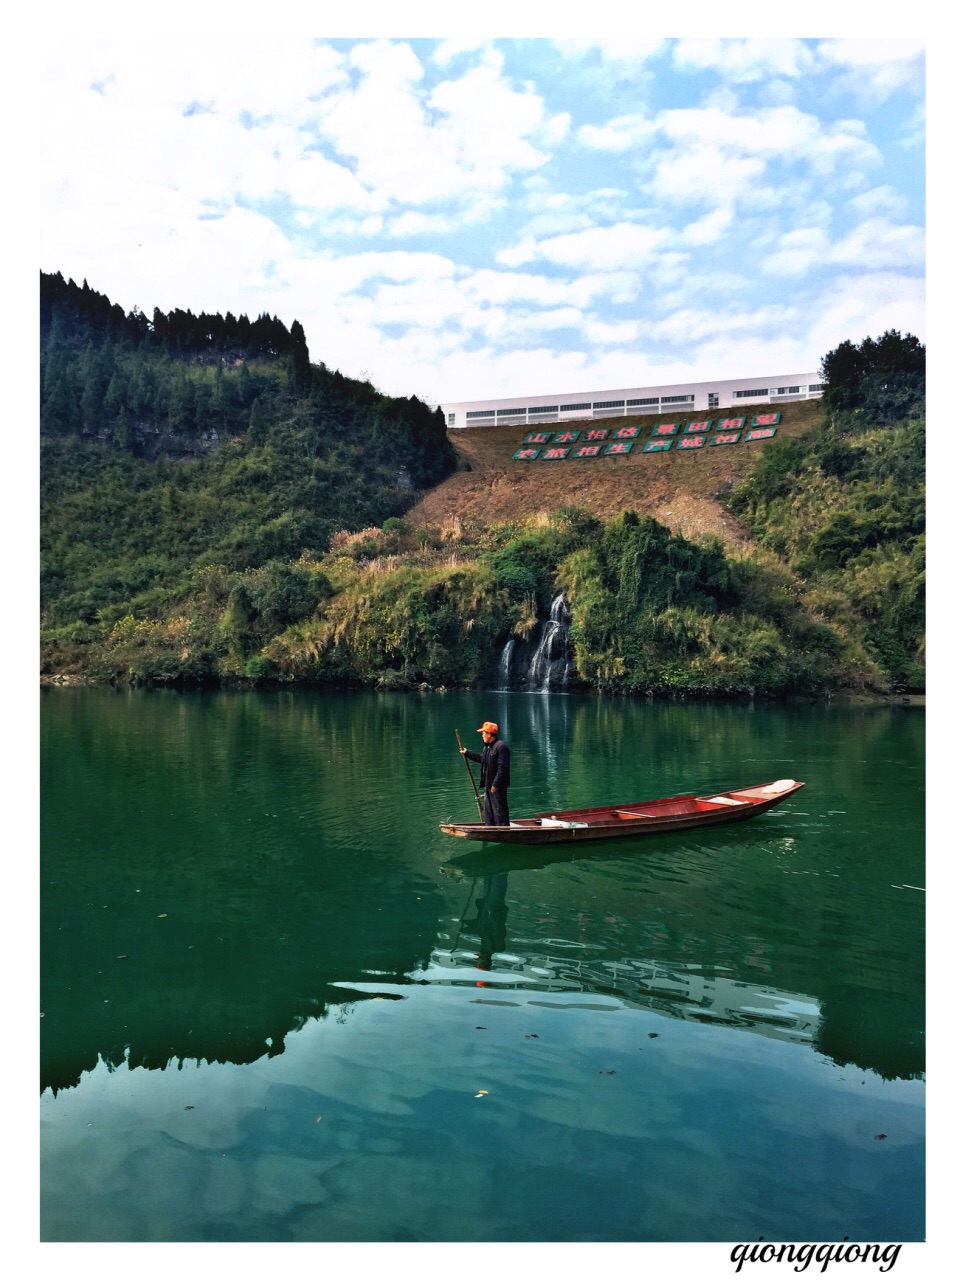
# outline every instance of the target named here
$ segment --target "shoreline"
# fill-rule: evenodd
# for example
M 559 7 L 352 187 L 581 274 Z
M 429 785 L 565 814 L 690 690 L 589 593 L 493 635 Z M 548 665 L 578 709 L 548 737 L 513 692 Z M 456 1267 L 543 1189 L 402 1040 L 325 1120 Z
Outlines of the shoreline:
M 702 691 L 676 689 L 668 692 L 638 691 L 609 692 L 586 686 L 579 686 L 570 692 L 591 693 L 602 697 L 645 698 L 709 703 L 762 701 L 766 703 L 786 705 L 801 703 L 848 706 L 897 706 L 926 709 L 926 693 L 867 693 L 855 690 L 840 690 L 821 693 L 776 695 L 720 692 L 709 694 Z M 245 692 L 283 690 L 318 690 L 370 692 L 429 693 L 445 694 L 449 687 L 417 684 L 402 688 L 383 689 L 373 685 L 333 685 L 294 681 L 265 683 L 237 681 L 196 684 L 150 682 L 122 683 L 66 673 L 40 675 L 40 689 L 85 688 L 140 689 L 166 689 L 184 693 L 213 692 Z M 489 693 L 538 693 L 542 691 L 486 689 L 477 685 L 474 691 Z

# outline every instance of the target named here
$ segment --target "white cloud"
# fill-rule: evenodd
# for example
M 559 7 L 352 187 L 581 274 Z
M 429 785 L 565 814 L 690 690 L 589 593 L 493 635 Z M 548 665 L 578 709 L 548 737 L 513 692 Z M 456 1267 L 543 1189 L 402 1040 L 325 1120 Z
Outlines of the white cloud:
M 628 223 L 620 223 L 611 226 L 590 228 L 585 230 L 546 238 L 527 248 L 528 256 L 543 258 L 558 265 L 578 269 L 595 270 L 640 269 L 651 261 L 670 233 L 664 230 Z
M 615 118 L 603 126 L 585 125 L 578 130 L 578 139 L 585 146 L 596 150 L 617 152 L 635 149 L 652 141 L 656 132 L 656 126 L 652 120 L 641 114 L 632 114 Z
M 764 171 L 764 162 L 756 157 L 730 155 L 716 147 L 693 147 L 688 150 L 679 150 L 665 155 L 658 163 L 652 185 L 656 194 L 665 199 L 688 203 L 699 203 L 728 205 L 741 199 L 762 176 Z
M 865 219 L 846 235 L 832 243 L 823 228 L 810 228 L 789 232 L 781 237 L 776 251 L 763 260 L 762 268 L 766 274 L 781 276 L 797 276 L 805 274 L 813 268 L 830 266 L 857 267 L 873 270 L 890 267 L 922 266 L 924 255 L 923 231 L 917 226 L 895 224 L 882 217 Z
M 797 315 L 795 308 L 787 305 L 771 305 L 746 309 L 741 303 L 735 306 L 715 307 L 708 310 L 687 308 L 676 311 L 653 326 L 657 336 L 683 347 L 718 338 L 742 334 L 752 337 L 758 334 L 785 333 L 796 327 Z
M 618 36 L 609 38 L 570 38 L 554 40 L 555 45 L 566 55 L 580 57 L 596 51 L 604 61 L 615 63 L 643 64 L 656 58 L 666 47 L 667 41 L 661 38 L 636 38 Z
M 596 319 L 592 319 L 583 324 L 583 335 L 590 342 L 605 346 L 615 346 L 637 342 L 639 327 L 636 321 L 630 321 L 611 323 Z
M 784 276 L 799 276 L 805 274 L 818 263 L 826 263 L 829 256 L 830 239 L 822 228 L 810 227 L 788 232 L 780 238 L 777 250 L 762 261 L 762 269 L 767 275 Z
M 449 218 L 443 215 L 431 215 L 412 210 L 408 210 L 387 222 L 387 233 L 394 238 L 410 236 L 449 234 L 455 228 L 455 223 Z
M 664 111 L 655 120 L 658 135 L 668 143 L 654 154 L 653 190 L 662 200 L 730 207 L 749 195 L 752 209 L 781 207 L 787 201 L 801 203 L 810 198 L 810 184 L 814 178 L 821 189 L 826 181 L 842 187 L 862 183 L 865 171 L 882 160 L 878 149 L 865 137 L 862 121 L 843 120 L 826 128 L 817 117 L 791 106 L 761 108 L 751 112 L 733 112 L 714 106 Z M 763 180 L 773 164 L 794 174 L 789 187 L 780 171 L 775 187 Z
M 455 59 L 465 54 L 473 54 L 482 53 L 489 57 L 492 52 L 490 37 L 480 37 L 473 39 L 465 37 L 444 39 L 434 51 L 432 55 L 434 62 L 441 66 L 446 66 Z
M 125 210 L 93 205 L 52 211 L 44 222 L 40 243 L 41 267 L 45 270 L 61 269 L 78 280 L 87 277 L 92 286 L 130 310 L 135 304 L 149 312 L 155 307 L 257 314 L 262 309 L 274 310 L 275 283 L 267 274 L 268 265 L 287 262 L 292 255 L 289 241 L 271 220 L 249 210 L 232 208 L 221 218 L 199 222 L 191 210 L 182 208 L 175 194 L 158 191 L 151 218 L 145 215 L 132 224 Z
M 924 41 L 911 39 L 835 39 L 822 41 L 817 47 L 818 54 L 825 64 L 844 73 L 839 88 L 859 95 L 870 102 L 881 102 L 900 89 L 909 89 L 915 92 L 922 92 L 924 77 Z
M 713 70 L 731 82 L 750 82 L 773 76 L 793 78 L 807 74 L 815 61 L 810 49 L 799 39 L 753 39 L 681 39 L 674 48 L 674 63 L 679 69 L 696 71 Z
M 924 236 L 920 227 L 909 225 L 896 225 L 883 217 L 867 219 L 832 247 L 830 261 L 838 265 L 874 268 L 921 266 L 924 260 Z
M 849 207 L 860 217 L 869 217 L 873 215 L 889 215 L 893 217 L 902 216 L 906 213 L 908 206 L 907 199 L 892 186 L 886 185 L 872 188 L 847 201 Z
M 675 145 L 682 147 L 697 146 L 718 148 L 730 153 L 760 157 L 766 160 L 783 157 L 798 158 L 823 166 L 827 161 L 831 166 L 841 155 L 845 164 L 865 164 L 880 161 L 880 155 L 876 147 L 864 138 L 865 128 L 861 121 L 845 120 L 828 127 L 817 117 L 791 106 L 779 106 L 737 114 L 716 108 L 675 110 L 661 113 L 657 121 L 660 131 Z
M 924 281 L 893 271 L 834 277 L 823 289 L 816 308 L 811 314 L 811 324 L 808 340 L 812 349 L 824 354 L 846 338 L 858 342 L 867 336 L 877 337 L 890 328 L 913 333 L 924 341 L 925 327 Z
M 341 154 L 353 160 L 360 182 L 397 202 L 410 205 L 472 198 L 474 193 L 496 193 L 505 187 L 513 173 L 529 171 L 545 164 L 549 156 L 538 144 L 559 141 L 569 124 L 562 113 L 549 114 L 537 93 L 516 90 L 502 77 L 499 57 L 469 68 L 459 78 L 442 81 L 427 94 L 420 88 L 425 70 L 408 44 L 375 41 L 354 47 L 350 60 L 361 78 L 350 90 L 327 94 L 319 104 L 321 125 Z
M 510 74 L 524 64 L 500 41 L 455 39 L 427 47 L 384 38 L 355 43 L 344 52 L 307 40 L 214 42 L 184 39 L 176 43 L 52 44 L 37 84 L 44 106 L 36 182 L 42 267 L 89 281 L 124 306 L 274 313 L 304 323 L 313 357 L 355 375 L 365 368 L 383 390 L 437 399 L 675 381 L 751 369 L 810 368 L 843 337 L 922 326 L 922 233 L 907 218 L 922 197 L 896 153 L 923 131 L 913 98 L 891 103 L 881 129 L 856 117 L 870 97 L 920 85 L 918 49 L 897 42 L 896 57 L 853 42 L 731 41 L 680 45 L 669 59 L 662 42 L 580 41 L 551 85 L 535 83 L 537 58 L 522 81 Z M 651 115 L 644 100 L 663 75 L 670 109 Z M 703 79 L 674 73 L 674 64 L 718 71 L 705 97 Z M 768 282 L 766 304 L 754 306 L 760 265 Z M 811 86 L 830 101 L 829 112 L 809 103 Z
M 702 245 L 716 243 L 729 229 L 733 220 L 732 210 L 729 206 L 715 209 L 697 221 L 686 225 L 680 234 L 680 239 L 685 243 L 692 245 Z

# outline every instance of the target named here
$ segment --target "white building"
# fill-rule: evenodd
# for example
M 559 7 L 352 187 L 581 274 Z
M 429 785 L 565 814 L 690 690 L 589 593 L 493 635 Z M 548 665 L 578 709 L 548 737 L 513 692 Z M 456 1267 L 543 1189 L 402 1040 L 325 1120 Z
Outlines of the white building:
M 537 425 L 544 423 L 650 414 L 697 413 L 756 404 L 777 404 L 820 397 L 823 387 L 819 372 L 805 373 L 620 389 L 460 402 L 445 402 L 441 405 L 449 429 L 501 425 Z

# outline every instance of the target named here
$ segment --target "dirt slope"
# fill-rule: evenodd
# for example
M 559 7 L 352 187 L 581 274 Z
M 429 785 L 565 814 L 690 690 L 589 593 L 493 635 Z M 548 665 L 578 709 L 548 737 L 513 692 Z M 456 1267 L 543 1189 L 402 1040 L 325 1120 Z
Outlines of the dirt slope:
M 449 437 L 465 470 L 459 470 L 421 500 L 404 518 L 416 526 L 439 526 L 454 517 L 490 523 L 551 511 L 566 505 L 584 507 L 605 518 L 629 508 L 653 517 L 674 531 L 697 541 L 714 533 L 731 546 L 743 545 L 750 537 L 721 502 L 724 495 L 747 475 L 766 443 L 762 442 L 700 449 L 685 453 L 644 454 L 638 444 L 629 456 L 553 462 L 514 462 L 512 457 L 529 428 L 502 427 L 450 430 Z M 819 401 L 784 405 L 778 435 L 797 435 L 808 429 L 821 414 Z M 616 419 L 615 426 L 636 422 L 644 427 L 644 442 L 653 423 L 672 420 L 664 416 Z M 586 424 L 570 424 L 578 430 Z

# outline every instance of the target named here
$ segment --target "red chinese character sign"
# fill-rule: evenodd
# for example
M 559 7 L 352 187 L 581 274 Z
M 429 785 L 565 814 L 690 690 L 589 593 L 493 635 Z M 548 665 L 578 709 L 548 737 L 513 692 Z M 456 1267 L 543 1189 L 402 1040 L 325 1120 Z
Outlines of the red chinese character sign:
M 651 432 L 651 438 L 671 437 L 676 434 L 679 429 L 679 423 L 664 423 L 654 426 Z
M 651 439 L 644 444 L 643 453 L 662 452 L 670 450 L 673 442 L 670 440 L 659 440 Z
M 604 450 L 604 456 L 623 455 L 629 454 L 633 447 L 633 442 L 617 441 L 607 445 Z
M 744 438 L 746 442 L 768 439 L 774 437 L 776 433 L 776 427 L 765 427 L 767 428 L 752 429 L 747 432 Z
M 570 452 L 569 447 L 552 447 L 543 450 L 541 460 L 561 460 L 566 458 Z
M 744 427 L 745 421 L 745 417 L 735 417 L 731 418 L 726 418 L 718 421 L 717 428 L 718 431 L 731 430 L 740 430 Z
M 751 420 L 750 427 L 762 427 L 775 426 L 779 424 L 781 416 L 779 412 L 755 415 Z
M 580 435 L 579 431 L 561 431 L 554 433 L 553 444 L 571 444 L 576 443 Z
M 599 456 L 603 445 L 599 444 L 582 444 L 572 451 L 572 458 L 593 458 Z
M 701 434 L 694 436 L 685 436 L 675 443 L 678 450 L 685 450 L 702 448 L 706 442 L 706 436 Z
M 600 429 L 590 429 L 584 433 L 584 440 L 589 442 L 600 441 L 605 441 L 608 437 L 610 433 L 609 429 L 604 428 Z
M 517 450 L 513 455 L 513 460 L 518 460 L 531 461 L 536 460 L 539 455 L 540 449 L 525 447 Z
M 740 438 L 740 433 L 736 431 L 732 432 L 718 432 L 709 442 L 711 446 L 736 444 Z
M 531 432 L 523 438 L 523 445 L 543 445 L 549 442 L 551 438 L 551 432 Z
M 626 426 L 618 429 L 613 433 L 613 440 L 635 440 L 641 435 L 641 428 L 636 426 Z
M 693 434 L 701 434 L 709 431 L 712 426 L 712 420 L 698 420 L 688 422 L 684 429 L 684 434 L 688 435 Z

